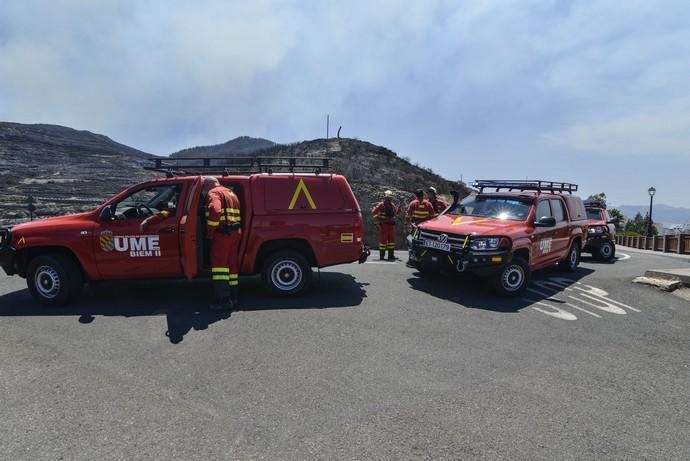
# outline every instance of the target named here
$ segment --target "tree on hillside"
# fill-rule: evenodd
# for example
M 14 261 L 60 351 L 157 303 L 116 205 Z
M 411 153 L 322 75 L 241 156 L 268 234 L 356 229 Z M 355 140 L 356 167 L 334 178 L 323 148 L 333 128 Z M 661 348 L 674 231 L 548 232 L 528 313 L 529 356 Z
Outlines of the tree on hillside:
M 647 235 L 649 219 L 648 213 L 644 217 L 638 212 L 635 217 L 627 221 L 625 225 L 624 231 L 628 232 L 642 236 Z M 658 230 L 652 226 L 652 235 L 658 235 Z
M 619 229 L 624 225 L 625 221 L 625 217 L 619 209 L 613 208 L 614 209 L 607 210 L 610 218 L 613 219 L 618 219 L 618 223 L 616 224 L 616 228 Z
M 606 203 L 606 194 L 603 192 L 601 192 L 597 194 L 592 194 L 586 199 L 588 200 L 592 200 L 601 201 L 605 203 Z

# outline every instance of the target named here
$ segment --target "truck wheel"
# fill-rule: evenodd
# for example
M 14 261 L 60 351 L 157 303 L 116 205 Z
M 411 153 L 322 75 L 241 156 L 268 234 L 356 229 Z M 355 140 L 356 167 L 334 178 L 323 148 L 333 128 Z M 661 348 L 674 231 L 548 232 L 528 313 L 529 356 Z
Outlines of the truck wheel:
M 301 253 L 291 250 L 280 251 L 269 256 L 264 265 L 262 275 L 264 282 L 273 293 L 280 295 L 295 295 L 300 293 L 308 287 L 311 281 L 312 272 L 310 265 L 305 257 Z
M 614 258 L 615 254 L 615 248 L 613 242 L 605 242 L 600 245 L 597 256 L 599 260 L 604 261 L 610 261 Z
M 580 250 L 577 241 L 572 243 L 572 245 L 565 259 L 559 262 L 558 266 L 561 271 L 566 272 L 571 272 L 575 271 L 580 261 Z
M 493 275 L 493 281 L 494 291 L 501 296 L 514 296 L 523 293 L 526 289 L 531 279 L 531 271 L 527 262 L 521 257 L 515 256 L 512 260 Z
M 79 293 L 83 284 L 83 279 L 80 267 L 68 257 L 60 255 L 46 255 L 33 258 L 27 266 L 27 286 L 32 295 L 39 303 L 50 306 L 59 306 L 65 304 Z

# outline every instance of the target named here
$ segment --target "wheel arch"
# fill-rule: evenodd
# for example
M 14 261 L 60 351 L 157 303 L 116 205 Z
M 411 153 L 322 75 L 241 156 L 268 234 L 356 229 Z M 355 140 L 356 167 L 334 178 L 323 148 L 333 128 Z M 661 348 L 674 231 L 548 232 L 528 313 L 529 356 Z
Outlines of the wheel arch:
M 290 250 L 297 251 L 304 255 L 304 256 L 312 267 L 318 266 L 315 254 L 311 245 L 306 239 L 277 239 L 263 242 L 258 251 L 254 269 L 255 272 L 261 272 L 268 257 L 273 253 L 284 250 Z
M 63 256 L 72 260 L 80 270 L 82 278 L 87 278 L 88 275 L 85 271 L 84 266 L 74 252 L 69 248 L 61 246 L 44 246 L 40 247 L 32 247 L 20 250 L 17 252 L 16 261 L 16 266 L 18 270 L 18 274 L 22 277 L 26 278 L 26 272 L 30 261 L 37 256 L 50 255 L 58 255 Z
M 517 256 L 523 259 L 529 264 L 530 260 L 530 252 L 528 248 L 521 248 L 517 249 L 513 252 L 513 256 Z

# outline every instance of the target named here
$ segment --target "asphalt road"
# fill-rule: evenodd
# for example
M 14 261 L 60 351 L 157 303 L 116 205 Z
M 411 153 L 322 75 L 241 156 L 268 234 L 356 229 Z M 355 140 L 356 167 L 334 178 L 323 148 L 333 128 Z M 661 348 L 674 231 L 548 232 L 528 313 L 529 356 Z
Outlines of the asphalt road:
M 690 267 L 690 259 L 651 256 L 618 248 L 631 257 L 609 265 L 585 261 L 576 273 L 564 275 L 552 269 L 540 273 L 524 299 L 504 300 L 487 293 L 478 279 L 423 278 L 400 262 L 341 266 L 322 271 L 320 284 L 306 297 L 279 301 L 264 294 L 256 279 L 242 279 L 244 307 L 227 318 L 200 311 L 208 301 L 209 283 L 164 282 L 104 284 L 88 289 L 74 306 L 62 309 L 42 309 L 31 300 L 22 278 L 0 277 L 0 458 L 9 460 L 114 459 L 682 459 L 690 458 L 690 301 L 630 282 L 646 269 Z M 173 345 L 166 334 L 184 339 Z

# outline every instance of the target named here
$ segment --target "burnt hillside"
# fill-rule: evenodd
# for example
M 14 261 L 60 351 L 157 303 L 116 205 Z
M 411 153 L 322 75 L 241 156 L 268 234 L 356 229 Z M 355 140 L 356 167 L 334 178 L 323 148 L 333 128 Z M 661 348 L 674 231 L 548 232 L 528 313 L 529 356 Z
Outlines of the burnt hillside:
M 0 122 L 0 222 L 10 223 L 27 218 L 26 207 L 28 196 L 34 196 L 38 216 L 51 216 L 92 209 L 113 193 L 138 182 L 153 177 L 151 173 L 140 168 L 145 160 L 154 156 L 116 142 L 105 136 L 55 125 L 29 125 Z

